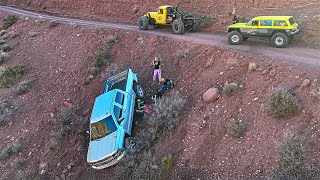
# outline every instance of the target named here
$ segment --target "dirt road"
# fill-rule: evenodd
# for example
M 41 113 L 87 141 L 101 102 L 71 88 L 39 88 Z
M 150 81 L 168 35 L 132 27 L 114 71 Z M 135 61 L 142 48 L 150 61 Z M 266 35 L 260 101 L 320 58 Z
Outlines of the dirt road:
M 305 48 L 297 47 L 290 45 L 286 48 L 282 49 L 278 48 L 273 48 L 270 42 L 266 40 L 250 39 L 242 44 L 243 45 L 233 46 L 228 44 L 226 34 L 198 33 L 190 33 L 183 35 L 176 35 L 172 33 L 170 29 L 154 30 L 143 31 L 139 30 L 137 26 L 110 23 L 104 22 L 100 22 L 77 19 L 53 16 L 49 15 L 42 14 L 35 12 L 24 10 L 12 7 L 0 6 L 0 11 L 3 12 L 14 14 L 30 18 L 35 19 L 46 21 L 50 21 L 54 20 L 59 23 L 66 24 L 74 24 L 84 26 L 88 26 L 98 28 L 109 29 L 107 28 L 119 29 L 127 31 L 133 31 L 139 33 L 145 33 L 154 35 L 167 37 L 177 39 L 185 41 L 189 41 L 192 43 L 209 45 L 210 46 L 217 46 L 226 48 L 230 48 L 236 50 L 256 56 L 266 57 L 273 58 L 277 60 L 280 60 L 309 67 L 320 67 L 320 50 L 316 49 Z

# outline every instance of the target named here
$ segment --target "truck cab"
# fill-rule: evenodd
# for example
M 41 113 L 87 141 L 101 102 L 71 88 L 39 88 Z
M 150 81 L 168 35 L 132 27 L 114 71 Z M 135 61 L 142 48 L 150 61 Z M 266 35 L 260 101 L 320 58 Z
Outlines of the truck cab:
M 90 120 L 90 139 L 87 157 L 87 162 L 95 169 L 102 169 L 113 165 L 123 158 L 126 152 L 125 145 L 125 139 L 126 135 L 131 135 L 132 124 L 136 97 L 140 97 L 144 95 L 141 87 L 137 85 L 138 81 L 137 75 L 130 69 L 127 70 L 112 77 L 107 80 L 102 94 L 96 98 L 93 108 Z

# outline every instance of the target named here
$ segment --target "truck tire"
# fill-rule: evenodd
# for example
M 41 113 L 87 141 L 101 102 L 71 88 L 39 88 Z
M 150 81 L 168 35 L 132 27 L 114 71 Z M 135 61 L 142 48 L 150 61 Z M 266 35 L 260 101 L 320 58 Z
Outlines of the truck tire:
M 241 32 L 235 31 L 231 31 L 228 35 L 228 40 L 231 45 L 239 45 L 243 39 L 243 36 L 239 33 Z
M 182 20 L 181 19 L 178 19 L 174 20 L 172 25 L 172 29 L 175 34 L 184 34 L 185 30 L 184 24 Z
M 141 85 L 138 84 L 134 86 L 134 92 L 135 92 L 137 97 L 139 98 L 143 98 L 144 97 L 144 93 L 142 88 Z
M 200 22 L 199 22 L 196 24 L 192 25 L 191 29 L 192 28 L 190 31 L 191 32 L 198 32 L 200 29 Z
M 149 19 L 147 17 L 143 16 L 142 15 L 139 19 L 138 25 L 140 30 L 147 30 L 149 25 Z
M 289 38 L 283 33 L 275 33 L 271 38 L 272 44 L 273 42 L 274 47 L 279 48 L 285 48 L 288 44 Z

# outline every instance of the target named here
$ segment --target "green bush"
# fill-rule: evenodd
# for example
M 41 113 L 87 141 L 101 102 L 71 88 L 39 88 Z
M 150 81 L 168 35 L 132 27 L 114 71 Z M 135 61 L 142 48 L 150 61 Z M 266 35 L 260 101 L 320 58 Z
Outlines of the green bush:
M 5 29 L 9 28 L 11 26 L 18 21 L 18 18 L 14 15 L 8 15 L 4 20 L 3 18 L 3 23 L 2 28 Z
M 15 84 L 16 82 L 22 78 L 26 71 L 26 66 L 24 65 L 18 65 L 12 68 L 9 68 L 5 69 L 3 73 L 1 73 L 0 78 L 0 88 L 8 88 Z
M 96 75 L 100 73 L 103 67 L 104 67 L 112 62 L 111 51 L 112 47 L 115 42 L 117 42 L 117 36 L 113 35 L 109 35 L 104 41 L 102 46 L 97 54 L 95 58 L 94 67 L 95 68 L 94 72 L 95 74 L 93 75 Z
M 235 94 L 235 93 L 238 89 L 238 87 L 237 83 L 225 83 L 224 88 L 223 87 L 224 92 L 227 96 L 231 96 Z
M 3 149 L 1 150 L 0 155 L 0 160 L 5 160 L 9 158 L 13 153 L 15 153 L 19 152 L 22 145 L 21 144 L 21 139 L 20 141 L 19 139 L 9 144 Z
M 228 126 L 228 134 L 232 136 L 232 137 L 239 138 L 243 136 L 244 136 L 244 134 L 247 128 L 247 126 L 244 122 L 238 121 L 235 121 L 231 122 Z
M 277 155 L 279 165 L 281 169 L 290 169 L 300 167 L 304 164 L 304 156 L 303 145 L 302 147 L 303 142 L 302 138 L 297 136 L 292 136 L 285 140 L 278 148 L 278 157 Z
M 11 104 L 8 101 L 4 100 L 0 100 L 0 126 L 3 126 L 6 122 L 10 116 L 11 114 L 11 106 L 10 108 Z
M 162 168 L 163 167 L 167 169 L 171 169 L 173 167 L 175 160 L 176 159 L 172 156 L 170 155 L 166 157 L 164 157 L 161 161 Z
M 289 115 L 293 115 L 297 113 L 299 111 L 300 107 L 299 102 L 296 97 L 289 93 L 288 91 L 284 90 L 276 90 L 272 92 L 271 100 L 269 106 L 269 110 L 272 115 L 277 118 L 280 118 Z

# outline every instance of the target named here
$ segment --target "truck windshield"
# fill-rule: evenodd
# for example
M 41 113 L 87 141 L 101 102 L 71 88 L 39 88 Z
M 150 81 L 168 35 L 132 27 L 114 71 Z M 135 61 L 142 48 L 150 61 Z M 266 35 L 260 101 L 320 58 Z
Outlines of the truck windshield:
M 289 20 L 289 21 L 292 26 L 295 22 L 293 18 L 291 17 Z
M 92 123 L 91 126 L 91 140 L 97 140 L 106 136 L 116 131 L 117 129 L 117 128 L 113 120 L 112 116 L 108 116 L 108 117 L 98 122 Z

